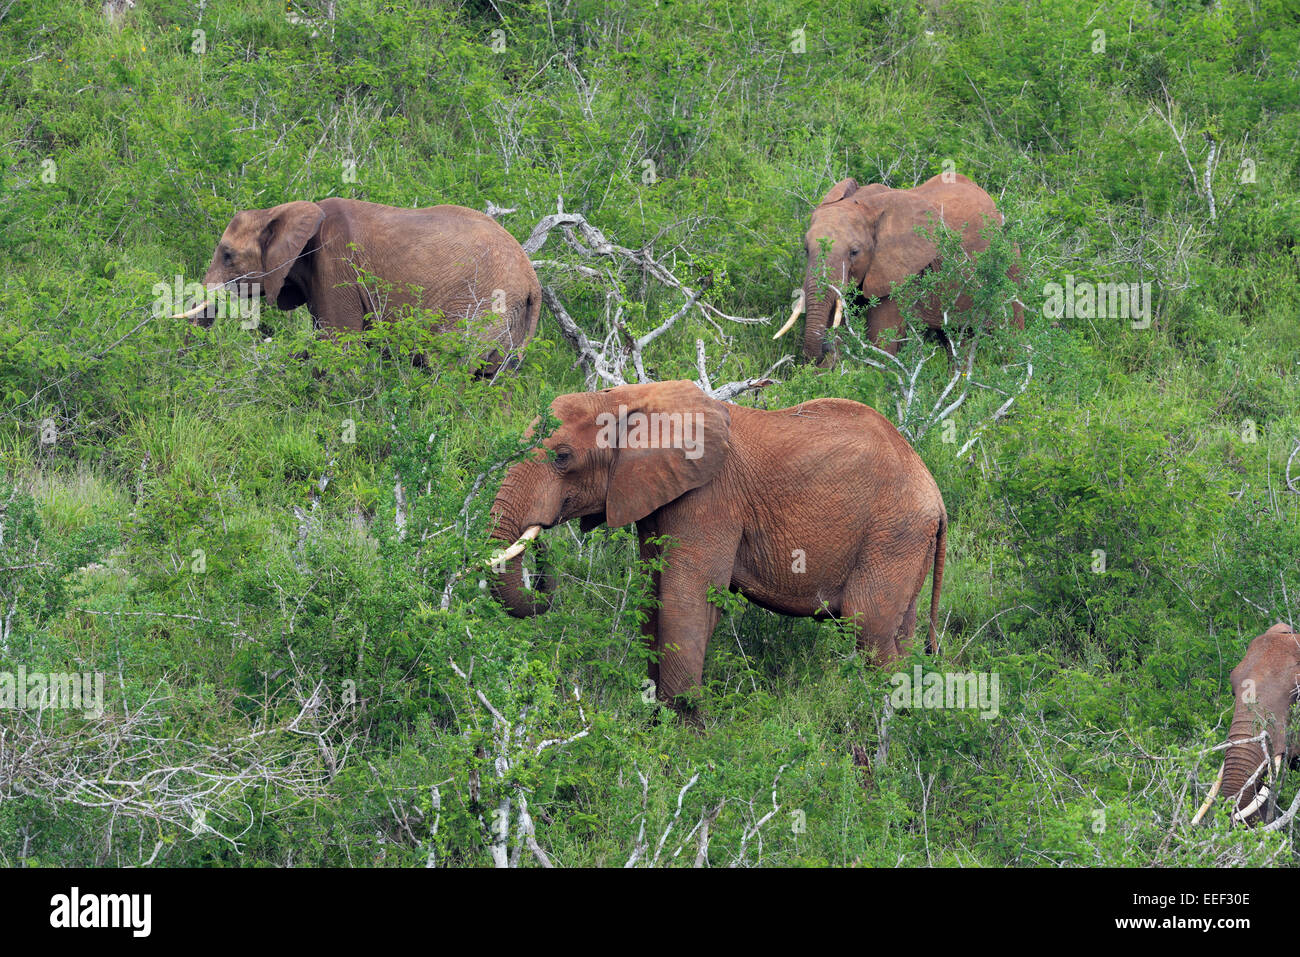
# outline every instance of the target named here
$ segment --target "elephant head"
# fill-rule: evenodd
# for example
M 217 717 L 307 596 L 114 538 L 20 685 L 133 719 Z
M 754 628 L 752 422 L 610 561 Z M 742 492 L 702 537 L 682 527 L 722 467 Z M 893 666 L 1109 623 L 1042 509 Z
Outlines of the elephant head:
M 1298 695 L 1297 683 L 1300 679 L 1300 636 L 1284 623 L 1278 623 L 1252 641 L 1242 660 L 1232 671 L 1230 677 L 1235 703 L 1228 739 L 1229 745 L 1217 778 L 1207 799 L 1192 821 L 1198 824 L 1220 791 L 1234 801 L 1232 821 L 1254 823 L 1261 818 L 1270 794 L 1269 777 L 1278 775 L 1288 751 L 1287 714 Z
M 668 503 L 713 480 L 728 455 L 730 416 L 724 404 L 705 395 L 693 382 L 679 381 L 616 387 L 593 393 L 560 395 L 550 406 L 560 424 L 527 459 L 510 467 L 490 510 L 493 539 L 515 544 L 495 555 L 493 593 L 516 618 L 534 615 L 545 609 L 547 603 L 523 588 L 521 554 L 526 544 L 542 530 L 579 517 L 584 532 L 602 523 L 616 528 L 646 517 Z
M 267 209 L 240 211 L 231 220 L 215 249 L 203 281 L 208 296 L 187 311 L 172 318 L 185 318 L 205 326 L 211 326 L 219 307 L 213 296 L 218 289 L 258 295 L 287 311 L 307 302 L 306 290 L 288 277 L 291 270 L 317 232 L 325 216 L 324 210 L 313 202 L 295 201 Z
M 937 249 L 917 228 L 931 229 L 941 221 L 937 207 L 910 191 L 894 190 L 877 183 L 861 187 L 850 177 L 836 184 L 813 211 L 811 224 L 804 237 L 806 264 L 803 288 L 794 314 L 778 336 L 791 326 L 801 308 L 806 310 L 803 349 L 806 357 L 816 362 L 823 358 L 826 326 L 839 324 L 844 304 L 840 294 L 854 296 L 859 289 L 864 296 L 887 298 L 893 284 L 932 265 L 937 256 Z M 821 248 L 830 244 L 824 256 Z

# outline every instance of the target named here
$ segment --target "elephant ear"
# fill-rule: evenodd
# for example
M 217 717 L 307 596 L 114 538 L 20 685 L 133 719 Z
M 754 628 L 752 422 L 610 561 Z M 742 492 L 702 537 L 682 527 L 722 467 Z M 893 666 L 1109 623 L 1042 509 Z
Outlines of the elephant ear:
M 606 494 L 605 522 L 611 529 L 639 520 L 691 490 L 705 485 L 718 474 L 729 452 L 730 415 L 725 404 L 707 396 L 693 383 L 686 380 L 614 388 L 604 392 L 608 402 L 602 415 L 605 424 L 617 423 L 613 444 L 616 449 Z
M 267 302 L 277 302 L 287 274 L 307 244 L 316 233 L 325 217 L 325 212 L 317 204 L 304 201 L 295 201 L 266 210 L 266 222 L 259 236 L 264 273 L 260 279 Z
M 838 202 L 851 196 L 858 191 L 859 186 L 856 180 L 852 178 L 846 178 L 835 184 L 822 199 L 819 205 L 823 206 Z
M 904 191 L 891 191 L 891 195 L 884 197 L 873 231 L 875 252 L 862 284 L 863 295 L 883 298 L 890 294 L 892 283 L 900 282 L 908 276 L 919 273 L 934 263 L 937 256 L 937 248 L 925 234 L 930 233 L 942 223 L 939 211 L 928 202 Z
M 1283 622 L 1278 622 L 1269 628 L 1265 634 L 1272 637 L 1274 646 L 1280 649 L 1286 660 L 1295 673 L 1296 681 L 1295 687 L 1300 690 L 1300 633 L 1294 632 L 1289 625 Z

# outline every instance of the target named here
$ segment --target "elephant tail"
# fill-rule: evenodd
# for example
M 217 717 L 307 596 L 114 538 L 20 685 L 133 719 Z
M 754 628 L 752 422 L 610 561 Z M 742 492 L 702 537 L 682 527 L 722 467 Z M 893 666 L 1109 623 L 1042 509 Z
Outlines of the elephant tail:
M 539 286 L 530 290 L 525 305 L 526 311 L 525 315 L 524 336 L 525 341 L 532 338 L 536 333 L 540 317 L 541 301 L 542 297 Z
M 938 605 L 940 596 L 946 553 L 946 541 L 947 517 L 944 513 L 940 518 L 936 541 L 932 579 L 932 593 L 929 617 L 929 628 L 927 644 L 927 652 L 932 655 L 938 655 L 938 636 L 937 627 Z

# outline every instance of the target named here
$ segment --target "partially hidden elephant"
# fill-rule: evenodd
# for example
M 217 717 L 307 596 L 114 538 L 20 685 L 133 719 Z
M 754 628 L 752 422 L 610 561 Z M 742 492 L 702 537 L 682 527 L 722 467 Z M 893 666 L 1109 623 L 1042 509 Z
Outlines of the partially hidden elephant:
M 892 189 L 881 184 L 861 186 L 852 177 L 840 181 L 825 195 L 813 212 L 804 240 L 806 263 L 804 283 L 789 320 L 772 338 L 777 339 L 791 329 L 801 312 L 806 312 L 802 352 L 812 363 L 825 361 L 825 331 L 840 324 L 844 306 L 839 289 L 859 304 L 874 296 L 880 302 L 867 313 L 866 337 L 874 344 L 895 355 L 904 337 L 905 323 L 898 304 L 891 295 L 892 285 L 938 264 L 938 249 L 917 227 L 931 234 L 939 224 L 960 233 L 963 248 L 971 257 L 987 249 L 990 241 L 980 234 L 989 223 L 1001 226 L 1003 219 L 988 194 L 966 176 L 954 173 L 936 175 L 913 189 Z M 943 326 L 943 314 L 935 296 L 921 306 L 922 317 L 932 329 Z M 1017 300 L 1012 303 L 1012 325 L 1024 329 L 1023 305 Z M 957 310 L 969 309 L 972 303 L 964 293 L 956 301 Z M 1019 276 L 1018 265 L 1008 271 L 1014 281 Z M 831 243 L 823 262 L 823 239 Z
M 1296 738 L 1296 729 L 1288 729 L 1287 718 L 1290 708 L 1300 697 L 1300 635 L 1285 623 L 1277 623 L 1251 642 L 1242 660 L 1231 672 L 1230 679 L 1235 705 L 1228 736 L 1228 747 L 1211 791 L 1193 819 L 1193 824 L 1199 823 L 1220 793 L 1233 801 L 1232 822 L 1257 824 L 1263 817 L 1269 802 L 1271 777 L 1274 788 L 1285 759 L 1290 764 L 1300 760 L 1300 742 Z
M 857 623 L 858 643 L 886 667 L 909 654 L 924 579 L 933 570 L 927 649 L 937 651 L 936 621 L 946 549 L 947 516 L 940 490 L 921 459 L 894 427 L 874 409 L 846 399 L 825 398 L 770 412 L 717 401 L 686 380 L 561 395 L 550 406 L 561 425 L 526 458 L 509 468 L 490 511 L 493 538 L 513 544 L 494 555 L 493 595 L 517 618 L 537 614 L 549 605 L 542 591 L 524 588 L 520 553 L 540 531 L 578 517 L 584 532 L 600 524 L 618 528 L 635 522 L 642 560 L 664 559 L 653 581 L 658 602 L 642 629 L 650 654 L 649 674 L 660 700 L 691 709 L 698 699 L 706 647 L 721 613 L 708 599 L 709 588 L 738 591 L 758 606 L 791 616 L 834 617 Z
M 491 376 L 504 364 L 516 364 L 524 346 L 537 330 L 542 290 L 527 254 L 509 232 L 487 215 L 453 204 L 411 210 L 344 198 L 328 198 L 318 202 L 296 201 L 269 208 L 236 212 L 217 245 L 203 280 L 209 295 L 179 316 L 210 326 L 217 312 L 214 291 L 248 284 L 268 302 L 285 311 L 306 304 L 315 326 L 327 334 L 344 330 L 360 333 L 376 320 L 390 320 L 403 305 L 441 311 L 440 332 L 465 319 L 469 333 L 482 343 L 482 375 Z

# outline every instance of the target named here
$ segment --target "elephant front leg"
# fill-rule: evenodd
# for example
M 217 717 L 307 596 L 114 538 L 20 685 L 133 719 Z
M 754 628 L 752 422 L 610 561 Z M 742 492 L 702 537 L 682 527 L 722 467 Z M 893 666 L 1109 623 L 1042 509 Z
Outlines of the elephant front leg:
M 906 334 L 905 323 L 898 305 L 892 298 L 886 297 L 876 306 L 869 310 L 867 318 L 867 336 L 869 341 L 892 356 L 897 354 Z
M 652 573 L 656 604 L 649 609 L 646 619 L 641 626 L 641 630 L 648 654 L 647 675 L 657 693 L 660 680 L 659 658 L 661 651 L 658 637 L 659 621 L 659 612 L 657 601 L 661 586 L 661 575 L 657 568 Z M 657 566 L 662 550 L 660 546 L 649 541 L 654 535 L 653 523 L 649 520 L 643 520 L 636 523 L 640 545 L 640 559 L 642 563 Z
M 670 565 L 662 571 L 659 589 L 660 605 L 657 615 L 659 659 L 658 698 L 682 710 L 695 710 L 701 700 L 703 663 L 708 643 L 720 617 L 720 609 L 708 601 L 709 585 L 724 589 L 730 585 L 730 561 L 723 569 L 720 563 L 694 562 L 687 556 L 674 555 Z

